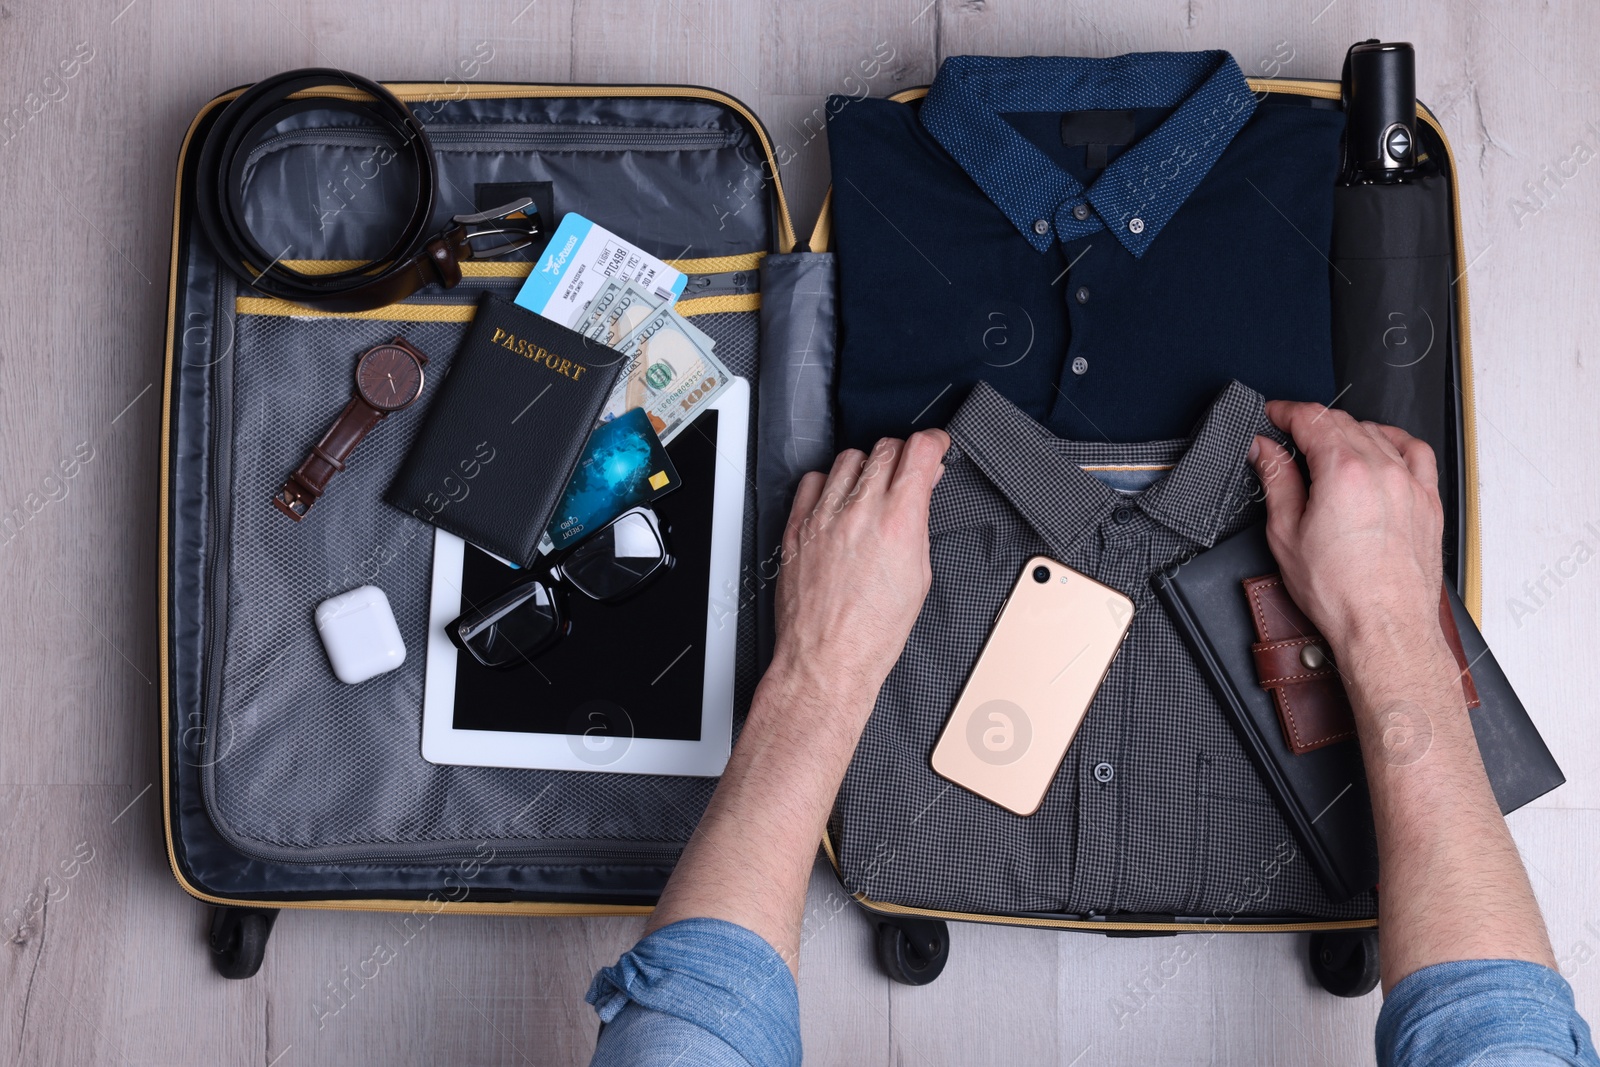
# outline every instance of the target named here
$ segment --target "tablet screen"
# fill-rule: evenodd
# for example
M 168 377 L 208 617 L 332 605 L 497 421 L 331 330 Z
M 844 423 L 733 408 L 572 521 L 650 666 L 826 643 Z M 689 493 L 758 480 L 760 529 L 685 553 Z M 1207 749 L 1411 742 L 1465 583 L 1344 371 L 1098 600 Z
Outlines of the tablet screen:
M 505 672 L 483 668 L 466 655 L 458 655 L 452 725 L 457 730 L 560 734 L 598 733 L 669 740 L 698 741 L 701 732 L 719 411 L 707 410 L 666 447 L 683 485 L 653 503 L 673 564 L 637 594 L 619 604 L 598 604 L 563 582 L 555 583 L 561 609 L 572 624 L 567 636 L 526 665 Z M 469 545 L 465 550 L 461 580 L 462 604 L 485 603 L 503 590 L 539 572 L 510 568 Z

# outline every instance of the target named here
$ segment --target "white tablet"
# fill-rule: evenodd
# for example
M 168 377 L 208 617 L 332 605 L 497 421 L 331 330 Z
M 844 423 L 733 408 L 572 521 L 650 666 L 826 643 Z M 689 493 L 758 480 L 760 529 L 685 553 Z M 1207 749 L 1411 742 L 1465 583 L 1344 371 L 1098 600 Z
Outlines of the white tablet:
M 618 604 L 593 602 L 559 579 L 552 587 L 571 629 L 550 648 L 513 670 L 488 670 L 450 643 L 444 628 L 471 604 L 484 603 L 512 585 L 549 574 L 515 569 L 441 530 L 436 530 L 421 753 L 433 763 L 627 773 L 714 776 L 723 772 L 731 744 L 750 391 L 748 383 L 737 377 L 715 402 L 666 446 L 683 484 L 652 504 L 673 563 L 630 598 Z

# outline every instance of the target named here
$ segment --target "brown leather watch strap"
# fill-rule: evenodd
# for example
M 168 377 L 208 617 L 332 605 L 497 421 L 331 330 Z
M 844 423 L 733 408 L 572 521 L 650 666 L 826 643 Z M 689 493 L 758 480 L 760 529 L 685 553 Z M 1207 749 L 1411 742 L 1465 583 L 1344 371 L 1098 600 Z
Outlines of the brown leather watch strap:
M 404 408 L 415 402 L 422 390 L 421 368 L 429 362 L 427 355 L 402 337 L 397 336 L 390 341 L 373 347 L 359 357 L 356 366 L 357 383 L 354 394 L 333 424 L 313 447 L 273 500 L 274 507 L 295 521 L 302 519 L 326 488 L 333 475 L 344 469 L 346 461 L 365 436 L 390 412 Z M 399 349 L 416 361 L 417 377 L 406 385 L 415 391 L 391 404 L 379 408 L 365 399 L 360 379 L 364 367 L 386 349 Z M 395 388 L 393 377 L 388 377 L 391 389 Z
M 274 507 L 298 522 L 322 494 L 334 474 L 344 469 L 345 462 L 363 438 L 387 413 L 374 408 L 359 396 L 353 396 L 334 423 L 313 448 L 299 467 L 289 477 L 284 487 L 273 500 Z

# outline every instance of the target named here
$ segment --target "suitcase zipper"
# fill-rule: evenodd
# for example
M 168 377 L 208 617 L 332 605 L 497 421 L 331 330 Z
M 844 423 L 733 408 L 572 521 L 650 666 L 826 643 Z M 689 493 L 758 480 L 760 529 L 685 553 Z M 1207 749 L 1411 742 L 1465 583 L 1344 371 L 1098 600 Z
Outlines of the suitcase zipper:
M 501 860 L 518 862 L 536 860 L 559 866 L 604 864 L 647 865 L 674 865 L 684 845 L 643 843 L 626 847 L 604 844 L 588 847 L 586 842 L 569 840 L 543 843 L 519 842 L 513 845 L 501 845 L 506 839 L 484 838 L 450 847 L 422 847 L 408 852 L 376 851 L 387 846 L 370 846 L 375 850 L 369 853 L 357 847 L 290 849 L 269 850 L 241 843 L 233 834 L 223 831 L 230 847 L 248 857 L 274 863 L 304 865 L 335 864 L 339 866 L 358 865 L 386 865 L 419 866 L 475 860 L 490 865 Z M 220 831 L 225 824 L 217 822 L 207 797 L 208 813 Z M 487 846 L 493 855 L 486 859 L 475 850 Z M 321 852 L 332 852 L 337 858 L 331 859 L 320 856 Z
M 531 148 L 577 151 L 620 151 L 632 149 L 674 150 L 727 148 L 736 135 L 728 130 L 642 127 L 583 126 L 568 124 L 481 123 L 428 128 L 429 139 L 436 148 L 452 151 L 504 151 L 507 143 L 527 145 Z M 263 156 L 283 148 L 307 145 L 323 145 L 377 148 L 394 142 L 375 127 L 351 127 L 343 129 L 324 128 L 290 131 L 264 140 L 248 153 L 247 166 L 254 166 Z
M 690 274 L 679 300 L 684 301 L 711 296 L 748 294 L 759 291 L 759 271 L 754 269 L 704 274 Z M 520 288 L 526 279 L 526 273 L 504 274 L 464 277 L 456 292 L 465 291 L 468 286 L 485 288 L 514 287 Z M 403 303 L 461 303 L 459 299 L 451 300 L 447 291 L 440 293 L 424 293 L 408 299 Z
M 759 270 L 752 269 L 708 274 L 691 275 L 680 299 L 685 300 L 711 296 L 745 294 L 759 291 Z
M 308 318 L 357 318 L 399 322 L 410 321 L 470 321 L 479 295 L 483 291 L 501 291 L 522 285 L 528 274 L 507 272 L 468 276 L 453 290 L 418 294 L 399 303 L 364 312 L 333 312 L 307 308 L 277 298 L 245 295 L 236 298 L 234 307 L 237 314 L 282 316 Z M 753 311 L 759 307 L 759 270 L 752 268 L 709 274 L 691 274 L 678 306 L 684 316 L 731 311 Z M 430 312 L 421 309 L 454 309 Z M 716 298 L 748 298 L 730 301 Z
M 210 713 L 217 705 L 220 687 L 219 659 L 222 653 L 222 642 L 218 634 L 216 605 L 219 578 L 226 573 L 225 564 L 229 556 L 229 539 L 219 533 L 227 519 L 218 486 L 228 475 L 217 472 L 217 458 L 223 454 L 224 441 L 230 436 L 233 411 L 232 378 L 232 348 L 237 322 L 233 311 L 237 290 L 232 276 L 224 272 L 217 275 L 215 321 L 229 323 L 228 355 L 216 363 L 218 381 L 215 389 L 226 401 L 215 409 L 208 430 L 208 445 L 213 461 L 208 479 L 211 498 L 208 507 L 211 531 L 215 535 L 217 550 L 213 553 L 207 569 L 203 614 L 207 646 L 202 668 L 204 683 L 204 703 L 198 714 L 202 731 L 197 759 L 210 761 Z M 202 794 L 209 812 L 210 796 L 203 783 L 210 763 L 200 763 L 196 767 L 202 778 Z M 231 446 L 228 451 L 228 469 L 231 473 Z

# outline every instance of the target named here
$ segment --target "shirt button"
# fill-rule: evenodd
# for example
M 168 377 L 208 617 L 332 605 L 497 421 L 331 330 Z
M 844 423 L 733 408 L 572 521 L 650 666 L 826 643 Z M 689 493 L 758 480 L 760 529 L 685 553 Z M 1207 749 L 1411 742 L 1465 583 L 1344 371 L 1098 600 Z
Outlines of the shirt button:
M 1080 356 L 1073 359 L 1071 365 L 1072 372 L 1076 375 L 1082 375 L 1086 373 L 1088 369 L 1088 362 L 1086 358 Z
M 1080 286 L 1075 293 L 1075 299 L 1080 305 L 1088 303 L 1090 295 L 1089 288 Z
M 1033 229 L 1035 233 L 1042 236 L 1050 232 L 1050 224 L 1047 219 L 1039 218 L 1033 224 Z
M 1113 765 L 1108 762 L 1103 761 L 1096 764 L 1093 769 L 1093 774 L 1096 780 L 1103 784 L 1111 782 L 1114 779 L 1115 773 Z
M 1134 234 L 1139 234 L 1143 232 L 1144 228 L 1144 223 L 1142 219 L 1138 217 L 1134 217 L 1128 221 L 1128 230 Z
M 1131 521 L 1133 516 L 1133 512 L 1131 508 L 1125 507 L 1118 507 L 1113 514 L 1114 521 L 1120 524 L 1125 524 Z
M 1089 216 L 1090 210 L 1087 204 L 1080 204 L 1073 208 L 1072 214 L 1074 218 L 1079 221 L 1085 221 Z

